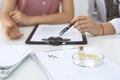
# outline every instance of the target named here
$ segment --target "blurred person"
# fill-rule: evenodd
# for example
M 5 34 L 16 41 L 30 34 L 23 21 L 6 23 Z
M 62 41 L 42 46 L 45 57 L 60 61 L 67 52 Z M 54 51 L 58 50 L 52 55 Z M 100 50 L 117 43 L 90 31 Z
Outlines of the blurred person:
M 73 6 L 73 0 L 3 0 L 3 4 L 2 11 L 0 17 L 3 27 L 5 31 L 6 36 L 12 39 L 16 39 L 22 37 L 23 35 L 19 30 L 19 26 L 23 26 L 23 25 L 25 26 L 41 24 L 57 24 L 66 23 L 70 22 L 70 21 L 73 17 L 74 13 Z M 60 12 L 59 10 L 60 6 L 60 2 L 62 6 L 62 11 Z
M 119 0 L 89 0 L 89 6 L 88 13 L 89 11 L 89 16 L 79 16 L 74 18 L 71 22 L 71 23 L 76 22 L 74 25 L 76 29 L 77 29 L 81 32 L 88 32 L 94 35 L 100 35 L 115 34 L 119 34 L 120 32 L 120 7 L 119 3 L 120 4 Z

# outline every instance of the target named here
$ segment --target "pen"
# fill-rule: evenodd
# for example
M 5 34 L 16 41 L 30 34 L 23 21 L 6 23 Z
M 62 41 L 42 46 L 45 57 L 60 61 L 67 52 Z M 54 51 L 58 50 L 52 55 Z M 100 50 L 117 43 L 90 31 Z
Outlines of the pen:
M 73 24 L 74 26 L 75 22 L 74 22 L 70 24 L 61 31 L 60 31 L 59 35 L 61 36 L 71 28 Z

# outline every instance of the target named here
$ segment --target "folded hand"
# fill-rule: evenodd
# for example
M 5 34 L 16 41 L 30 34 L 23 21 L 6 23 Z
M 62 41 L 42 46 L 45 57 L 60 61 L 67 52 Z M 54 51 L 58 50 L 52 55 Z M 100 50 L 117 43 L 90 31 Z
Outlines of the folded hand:
M 9 14 L 9 15 L 14 22 L 18 25 L 23 25 L 21 26 L 26 25 L 30 25 L 30 16 L 28 16 L 23 13 L 19 11 L 14 11 Z

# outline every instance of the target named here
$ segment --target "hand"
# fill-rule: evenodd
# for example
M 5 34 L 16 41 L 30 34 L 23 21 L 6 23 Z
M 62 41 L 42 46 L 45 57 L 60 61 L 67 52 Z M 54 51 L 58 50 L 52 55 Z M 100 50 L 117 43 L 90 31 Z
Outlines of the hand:
M 74 23 L 75 28 L 79 30 L 81 32 L 88 32 L 94 35 L 101 35 L 102 34 L 101 31 L 102 33 L 100 25 L 94 22 L 91 17 L 87 16 L 79 16 L 75 18 L 70 22 L 72 23 L 76 21 L 75 25 Z
M 14 11 L 9 14 L 9 15 L 14 22 L 18 25 L 30 25 L 30 17 L 26 15 L 19 11 Z
M 15 39 L 19 38 L 23 36 L 23 34 L 21 34 L 18 27 L 14 22 L 7 20 L 6 21 L 2 21 L 2 25 L 3 24 L 6 36 L 10 38 L 11 39 Z

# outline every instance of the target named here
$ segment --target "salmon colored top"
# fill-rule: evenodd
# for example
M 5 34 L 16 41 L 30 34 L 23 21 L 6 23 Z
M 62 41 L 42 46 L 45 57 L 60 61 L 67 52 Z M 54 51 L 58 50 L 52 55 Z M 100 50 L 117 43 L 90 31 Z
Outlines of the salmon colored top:
M 18 0 L 17 5 L 17 10 L 18 10 L 22 12 L 27 15 L 31 16 L 38 15 L 45 15 L 54 13 L 58 13 L 59 11 L 60 0 Z

